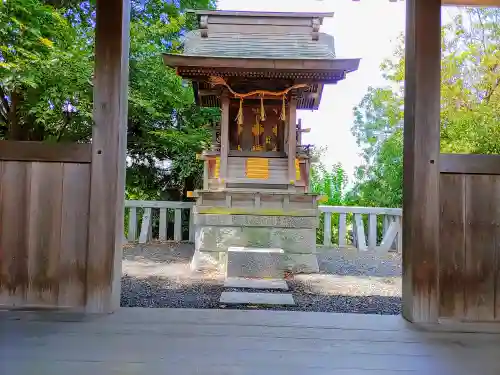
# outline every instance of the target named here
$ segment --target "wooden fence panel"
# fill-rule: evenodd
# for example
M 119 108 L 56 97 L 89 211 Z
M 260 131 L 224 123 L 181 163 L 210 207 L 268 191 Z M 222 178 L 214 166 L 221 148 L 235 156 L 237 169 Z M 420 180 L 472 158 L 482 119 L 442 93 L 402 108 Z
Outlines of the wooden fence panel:
M 499 271 L 496 270 L 495 253 L 499 250 L 496 241 L 496 236 L 499 231 L 497 227 L 500 217 L 496 202 L 500 200 L 497 192 L 500 192 L 500 177 L 491 175 L 467 175 L 465 193 L 466 220 L 465 259 L 466 265 L 465 270 L 466 274 L 465 281 L 465 303 L 466 319 L 472 321 L 489 321 L 495 319 L 495 274 Z
M 440 186 L 440 244 L 439 267 L 439 293 L 440 309 L 439 313 L 441 317 L 454 317 L 462 319 L 465 313 L 464 296 L 465 257 L 465 176 L 461 175 L 441 175 Z
M 483 322 L 500 321 L 500 260 L 500 209 L 498 203 L 500 199 L 500 176 L 496 174 L 464 173 L 450 173 L 448 169 L 440 175 L 440 213 L 439 282 L 439 314 L 441 318 L 456 321 Z
M 64 164 L 64 172 L 62 202 L 61 250 L 59 268 L 59 285 L 58 306 L 83 306 L 85 302 L 86 259 L 88 244 L 88 220 L 90 192 L 90 165 L 80 164 Z
M 29 196 L 26 205 L 28 212 L 28 221 L 24 224 L 24 228 L 18 228 L 18 230 L 27 234 L 28 242 L 28 275 L 29 279 L 27 300 L 30 304 L 45 305 L 57 305 L 58 287 L 58 266 L 61 248 L 60 244 L 61 224 L 63 167 L 63 163 L 42 163 L 37 162 L 31 163 L 29 183 Z
M 0 305 L 11 306 L 82 307 L 84 303 L 85 287 L 84 280 L 87 247 L 90 169 L 90 164 L 43 162 L 0 161 Z
M 25 233 L 28 221 L 28 207 L 30 170 L 31 164 L 23 162 L 0 162 L 0 246 L 0 304 L 5 305 L 19 305 L 23 303 L 27 295 L 29 282 L 28 265 L 28 238 Z

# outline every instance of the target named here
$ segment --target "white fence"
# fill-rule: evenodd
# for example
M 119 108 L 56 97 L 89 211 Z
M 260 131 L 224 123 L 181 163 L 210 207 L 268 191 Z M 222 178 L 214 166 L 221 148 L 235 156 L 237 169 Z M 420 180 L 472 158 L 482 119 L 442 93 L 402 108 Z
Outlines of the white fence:
M 402 209 L 393 208 L 334 206 L 319 206 L 322 221 L 323 243 L 317 245 L 327 247 L 337 247 L 354 246 L 360 251 L 374 250 L 381 251 L 401 251 L 401 227 Z M 176 242 L 185 241 L 194 242 L 194 226 L 192 212 L 193 202 L 155 201 L 125 201 L 126 228 L 126 238 L 127 242 L 136 242 L 143 244 L 154 240 L 165 241 L 171 240 Z M 331 242 L 335 237 L 336 243 Z
M 192 212 L 193 202 L 157 201 L 149 201 L 127 200 L 125 203 L 125 214 L 127 230 L 126 237 L 128 242 L 138 242 L 142 244 L 155 240 L 163 241 L 172 240 L 178 242 L 186 240 L 194 243 L 194 230 Z M 169 228 L 171 228 L 173 233 L 169 233 Z
M 323 246 L 328 247 L 344 247 L 350 245 L 354 246 L 360 251 L 374 250 L 381 251 L 387 251 L 394 250 L 400 252 L 402 248 L 402 210 L 397 208 L 361 207 L 339 206 L 319 206 L 320 214 L 323 215 Z M 336 233 L 337 243 L 332 244 L 332 228 Z M 332 223 L 332 216 L 338 217 L 338 222 Z

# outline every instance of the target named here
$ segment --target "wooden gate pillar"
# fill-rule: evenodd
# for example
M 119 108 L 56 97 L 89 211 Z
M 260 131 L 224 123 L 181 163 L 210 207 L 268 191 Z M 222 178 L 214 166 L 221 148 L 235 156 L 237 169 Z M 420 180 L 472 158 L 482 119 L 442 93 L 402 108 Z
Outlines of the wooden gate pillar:
M 123 240 L 123 225 L 126 147 L 128 94 L 128 73 L 130 0 L 97 0 L 96 19 L 94 102 L 94 125 L 92 137 L 92 156 L 89 227 L 86 281 L 86 311 L 96 313 L 112 312 L 119 307 L 120 299 L 121 263 Z
M 432 323 L 438 319 L 437 279 L 439 236 L 439 170 L 440 132 L 440 83 L 441 47 L 441 0 L 407 0 L 405 91 L 404 144 L 403 237 L 403 317 L 413 322 Z

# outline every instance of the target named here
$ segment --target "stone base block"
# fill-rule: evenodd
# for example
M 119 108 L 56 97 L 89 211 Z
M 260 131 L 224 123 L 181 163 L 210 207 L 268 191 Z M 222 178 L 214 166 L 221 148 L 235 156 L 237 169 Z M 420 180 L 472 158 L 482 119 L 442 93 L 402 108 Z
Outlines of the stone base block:
M 283 257 L 284 251 L 281 249 L 236 247 L 230 247 L 227 254 L 226 277 L 230 278 L 234 277 L 263 278 L 280 279 L 284 277 Z
M 236 292 L 223 292 L 220 299 L 220 303 L 229 305 L 236 304 L 268 305 L 282 306 L 287 305 L 292 306 L 296 304 L 291 293 L 258 293 Z
M 319 273 L 319 266 L 316 254 L 289 254 L 285 253 L 282 257 L 281 270 L 285 270 L 294 273 Z M 219 253 L 215 252 L 209 252 L 195 251 L 190 267 L 192 271 L 223 271 L 227 261 L 228 254 L 224 252 Z M 283 272 L 282 272 L 278 278 L 283 278 Z M 261 276 L 264 277 L 273 277 L 271 276 Z M 249 276 L 252 277 L 259 277 L 257 276 Z
M 273 290 L 281 290 L 288 291 L 288 286 L 285 280 L 271 279 L 266 279 L 244 278 L 227 278 L 224 283 L 224 287 L 229 288 L 233 288 L 240 289 L 238 288 L 250 289 Z
M 299 229 L 285 228 L 263 227 L 227 227 L 205 226 L 196 228 L 196 250 L 207 251 L 227 251 L 229 247 L 235 246 L 244 247 L 271 248 L 279 248 L 284 249 L 285 253 L 297 253 L 299 254 L 316 252 L 316 229 Z
M 195 251 L 190 265 L 191 271 L 222 271 L 224 267 L 225 262 L 221 262 L 221 253 L 213 252 L 207 252 Z
M 316 217 L 300 216 L 281 216 L 277 217 L 271 216 L 243 215 L 209 214 L 201 214 L 195 213 L 196 228 L 195 243 L 196 254 L 191 267 L 218 267 L 227 263 L 228 249 L 232 247 L 261 248 L 276 248 L 283 249 L 285 257 L 280 267 L 282 270 L 287 269 L 293 272 L 318 272 L 318 264 L 316 256 Z M 267 275 L 251 272 L 242 273 L 237 271 L 235 276 L 264 277 L 273 277 L 272 273 Z
M 256 227 L 279 228 L 304 229 L 315 229 L 318 224 L 318 216 L 272 216 L 250 215 L 211 214 L 195 214 L 194 219 L 195 225 L 200 226 L 229 227 Z
M 284 269 L 293 273 L 319 273 L 319 265 L 318 260 L 316 254 L 293 254 L 289 253 L 284 255 L 284 259 L 283 261 L 284 265 Z

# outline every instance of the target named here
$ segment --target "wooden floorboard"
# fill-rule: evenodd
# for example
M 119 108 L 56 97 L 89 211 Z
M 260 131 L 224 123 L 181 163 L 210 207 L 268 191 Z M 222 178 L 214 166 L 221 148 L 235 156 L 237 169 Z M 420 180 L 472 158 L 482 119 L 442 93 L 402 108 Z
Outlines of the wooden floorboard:
M 0 342 L 0 373 L 12 375 L 56 375 L 161 374 L 252 375 L 262 372 L 274 374 L 394 375 L 411 374 L 468 375 L 472 374 L 495 375 L 500 374 L 500 335 L 459 333 L 427 332 L 417 330 L 397 316 L 269 311 L 161 309 L 124 308 L 112 315 L 96 317 L 63 316 L 64 322 L 57 321 L 62 315 L 46 313 L 0 313 L 0 330 L 3 336 Z

